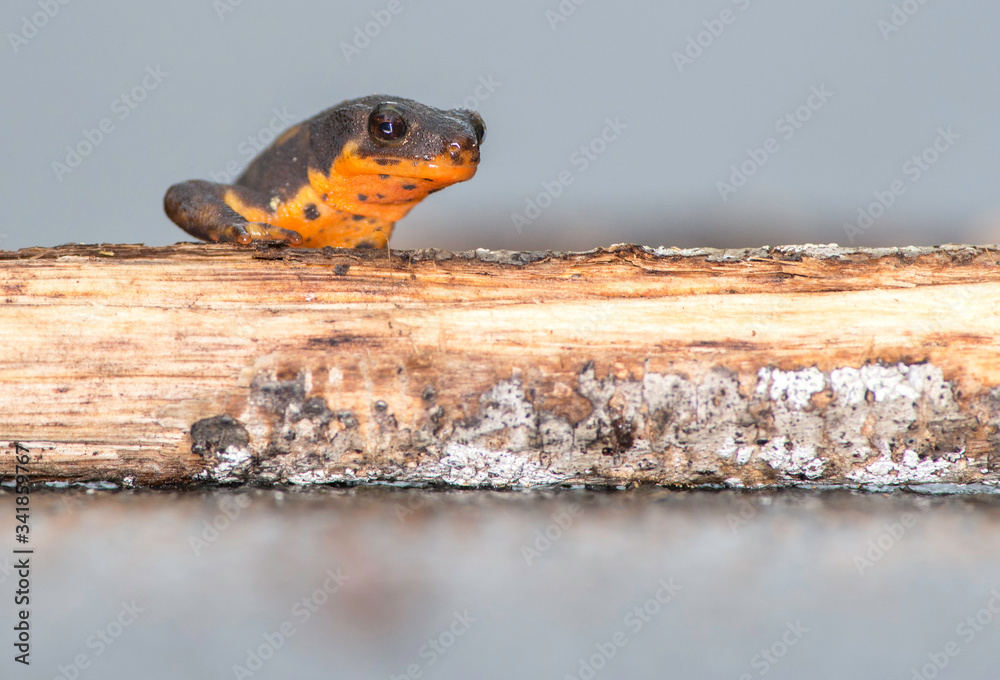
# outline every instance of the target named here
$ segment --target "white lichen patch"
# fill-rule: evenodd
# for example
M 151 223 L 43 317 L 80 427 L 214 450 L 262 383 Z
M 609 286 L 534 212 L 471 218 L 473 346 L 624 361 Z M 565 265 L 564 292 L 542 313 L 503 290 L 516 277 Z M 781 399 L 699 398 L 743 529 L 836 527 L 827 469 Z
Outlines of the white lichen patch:
M 309 485 L 336 482 L 349 481 L 343 476 L 332 476 L 323 470 L 309 470 L 288 476 L 287 481 L 292 484 L 299 485 Z
M 767 394 L 772 402 L 785 404 L 790 409 L 802 410 L 809 406 L 812 395 L 822 391 L 826 388 L 826 376 L 816 368 L 810 368 L 798 371 L 783 371 L 771 368 L 761 368 L 758 372 L 758 383 L 756 391 L 759 396 Z
M 252 454 L 245 448 L 233 446 L 229 446 L 224 451 L 218 452 L 216 463 L 210 467 L 206 467 L 196 478 L 219 483 L 236 483 L 245 481 L 252 459 Z
M 567 479 L 568 475 L 558 474 L 529 459 L 525 454 L 508 451 L 496 451 L 474 446 L 458 444 L 449 444 L 439 462 L 430 464 L 426 471 L 440 481 L 459 486 L 532 487 L 556 484 Z
M 503 431 L 509 434 L 507 448 L 515 451 L 529 448 L 530 444 L 529 438 L 536 421 L 536 415 L 533 405 L 525 396 L 523 388 L 519 382 L 512 380 L 505 380 L 497 384 L 480 398 L 481 407 L 479 416 L 467 424 L 456 424 L 452 440 L 462 443 L 471 443 L 495 433 Z
M 801 476 L 807 479 L 818 479 L 822 474 L 825 462 L 815 455 L 815 448 L 810 445 L 794 445 L 783 436 L 772 440 L 760 448 L 759 457 L 774 469 L 779 471 L 789 476 Z
M 946 460 L 919 460 L 917 453 L 911 450 L 905 450 L 900 463 L 893 462 L 889 456 L 885 455 L 861 469 L 852 470 L 845 476 L 852 482 L 867 485 L 924 484 L 940 481 L 940 472 L 948 469 L 952 464 Z
M 560 411 L 560 400 L 539 400 L 540 383 L 527 382 L 519 372 L 472 397 L 474 408 L 461 410 L 440 407 L 433 392 L 419 397 L 423 410 L 408 410 L 391 395 L 373 395 L 369 413 L 346 409 L 334 393 L 314 394 L 305 375 L 279 381 L 274 373 L 257 374 L 252 383 L 252 396 L 239 421 L 216 423 L 212 441 L 247 435 L 248 447 L 213 447 L 203 478 L 218 482 L 285 481 L 297 484 L 352 483 L 443 484 L 466 487 L 526 488 L 581 481 L 612 485 L 636 481 L 675 484 L 776 485 L 804 483 L 885 485 L 971 482 L 992 478 L 987 450 L 965 446 L 967 433 L 988 423 L 957 401 L 954 387 L 933 364 L 873 364 L 822 371 L 813 366 L 791 371 L 766 366 L 746 376 L 720 367 L 695 376 L 665 372 L 598 375 L 592 362 L 559 381 L 563 396 L 570 390 L 590 403 L 582 415 L 577 404 L 574 417 Z M 996 413 L 993 402 L 983 402 L 975 413 Z

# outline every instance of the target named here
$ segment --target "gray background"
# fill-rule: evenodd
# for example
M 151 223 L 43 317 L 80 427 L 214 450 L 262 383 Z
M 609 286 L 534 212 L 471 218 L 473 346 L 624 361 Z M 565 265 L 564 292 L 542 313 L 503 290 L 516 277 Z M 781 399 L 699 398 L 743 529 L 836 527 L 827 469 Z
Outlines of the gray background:
M 36 492 L 32 497 L 34 663 L 27 669 L 14 664 L 8 651 L 0 659 L 0 677 L 37 680 L 221 680 L 241 677 L 233 669 L 289 622 L 295 631 L 251 677 L 255 680 L 399 679 L 415 664 L 414 680 L 580 679 L 580 665 L 622 630 L 627 641 L 592 679 L 795 680 L 887 679 L 994 680 L 1000 634 L 999 497 L 929 497 L 899 492 L 892 496 L 815 491 L 772 493 L 640 491 L 605 494 L 579 491 L 518 493 L 393 491 L 384 489 L 342 491 L 248 490 L 199 494 Z M 0 641 L 9 650 L 14 576 L 0 552 Z M 420 648 L 448 631 L 456 612 L 476 620 L 437 658 Z M 332 596 L 315 595 L 333 569 L 345 580 Z M 663 579 L 677 591 L 662 607 L 651 603 Z M 124 603 L 143 610 L 123 628 L 116 624 Z M 628 613 L 649 603 L 648 620 L 638 632 Z M 315 612 L 305 621 L 294 609 L 303 597 L 314 598 Z M 0 516 L 2 544 L 13 534 L 13 512 Z M 13 508 L 13 495 L 0 492 L 0 508 Z M 99 632 L 115 641 L 98 645 Z
M 878 22 L 891 20 L 894 2 L 863 0 L 811 3 L 784 0 L 719 0 L 673 3 L 585 1 L 553 29 L 545 12 L 558 10 L 559 0 L 523 0 L 486 4 L 398 0 L 402 10 L 350 61 L 341 50 L 389 0 L 348 3 L 244 1 L 222 14 L 211 0 L 166 3 L 70 2 L 59 9 L 24 45 L 10 42 L 39 9 L 38 1 L 18 0 L 0 8 L 2 90 L 2 249 L 76 241 L 165 244 L 188 239 L 162 214 L 162 194 L 168 185 L 249 161 L 239 144 L 266 129 L 276 107 L 299 120 L 344 99 L 382 91 L 449 108 L 474 96 L 480 77 L 500 84 L 477 103 L 489 130 L 478 177 L 428 199 L 398 226 L 393 247 L 585 248 L 627 240 L 659 245 L 753 245 L 798 242 L 850 242 L 843 226 L 895 179 L 904 179 L 908 189 L 855 244 L 928 244 L 952 241 L 995 242 L 1000 211 L 997 187 L 1000 139 L 992 130 L 1000 116 L 995 35 L 1000 5 L 907 1 L 917 11 L 897 30 L 884 37 Z M 770 136 L 781 146 L 737 194 L 723 201 L 716 185 Z M 518 233 L 510 217 L 564 169 L 575 178 L 535 222 Z M 902 164 L 932 143 L 941 125 L 961 136 L 917 182 L 907 180 Z M 582 173 L 569 160 L 574 151 L 601 133 L 605 117 L 617 117 L 629 127 Z M 106 117 L 115 126 L 75 170 L 58 179 L 52 167 Z M 804 104 L 814 85 L 834 93 L 788 141 L 775 132 L 775 122 Z M 673 57 L 726 9 L 734 20 L 680 73 Z M 148 66 L 168 74 L 122 121 L 114 100 L 141 83 Z

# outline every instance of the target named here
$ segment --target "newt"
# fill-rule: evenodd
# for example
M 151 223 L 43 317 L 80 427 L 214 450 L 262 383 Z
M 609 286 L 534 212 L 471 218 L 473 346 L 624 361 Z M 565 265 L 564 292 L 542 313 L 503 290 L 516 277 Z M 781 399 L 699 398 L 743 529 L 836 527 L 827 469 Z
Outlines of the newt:
M 323 247 L 386 248 L 396 222 L 428 195 L 474 176 L 480 160 L 480 150 L 486 128 L 479 113 L 463 109 L 441 110 L 399 97 L 374 95 L 345 101 L 283 131 L 270 146 L 259 153 L 232 185 L 192 180 L 170 186 L 163 200 L 167 216 L 186 232 L 202 240 L 249 244 L 255 241 L 283 241 L 291 245 L 318 248 Z

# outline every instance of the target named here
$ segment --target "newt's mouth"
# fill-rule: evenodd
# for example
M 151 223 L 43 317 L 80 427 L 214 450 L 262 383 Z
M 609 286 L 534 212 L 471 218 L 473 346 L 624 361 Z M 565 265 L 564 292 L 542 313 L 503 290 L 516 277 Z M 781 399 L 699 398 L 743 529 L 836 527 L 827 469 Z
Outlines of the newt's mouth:
M 431 182 L 440 187 L 471 179 L 475 175 L 479 161 L 479 148 L 461 148 L 456 144 L 453 149 L 440 155 L 421 159 L 389 158 L 359 155 L 352 146 L 346 146 L 333 163 L 333 171 L 344 178 L 355 178 L 362 175 L 371 175 L 387 181 L 391 178 L 398 180 L 419 180 Z
M 475 175 L 479 160 L 479 148 L 475 145 L 452 145 L 445 153 L 421 159 L 385 157 L 359 154 L 355 144 L 347 144 L 332 163 L 328 173 L 310 168 L 309 177 L 311 186 L 329 207 L 356 215 L 364 215 L 392 223 L 400 219 L 425 197 L 452 184 L 468 180 Z

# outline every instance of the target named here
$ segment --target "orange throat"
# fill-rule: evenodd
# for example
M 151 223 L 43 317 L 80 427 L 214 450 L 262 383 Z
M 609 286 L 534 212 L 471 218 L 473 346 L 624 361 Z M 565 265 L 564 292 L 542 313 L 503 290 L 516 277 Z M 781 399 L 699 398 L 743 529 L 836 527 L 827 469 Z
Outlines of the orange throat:
M 476 173 L 478 157 L 444 155 L 431 160 L 381 159 L 360 156 L 356 151 L 356 145 L 349 144 L 333 162 L 327 174 L 311 167 L 308 172 L 309 183 L 300 188 L 296 195 L 284 201 L 273 199 L 269 208 L 248 205 L 231 191 L 224 196 L 227 204 L 250 221 L 267 223 L 301 233 L 305 247 L 386 247 L 395 223 L 428 195 L 455 183 L 471 179 Z
M 404 216 L 418 203 L 429 195 L 450 185 L 470 179 L 476 174 L 477 163 L 466 157 L 454 158 L 447 154 L 428 160 L 420 160 L 364 157 L 356 153 L 356 145 L 348 144 L 333 162 L 327 174 L 311 169 L 309 175 L 310 184 L 321 196 L 325 194 L 325 203 L 332 208 L 346 212 L 374 217 L 387 222 L 396 222 Z

